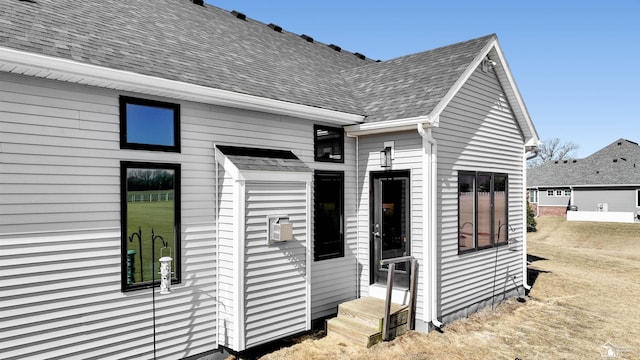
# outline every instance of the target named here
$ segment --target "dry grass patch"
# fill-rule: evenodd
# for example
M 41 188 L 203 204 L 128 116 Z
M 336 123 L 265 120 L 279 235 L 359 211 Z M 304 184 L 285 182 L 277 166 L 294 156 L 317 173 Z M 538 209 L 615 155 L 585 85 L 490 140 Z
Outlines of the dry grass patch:
M 446 325 L 443 333 L 433 332 L 426 334 L 411 332 L 390 342 L 378 344 L 368 350 L 333 336 L 305 338 L 297 344 L 266 355 L 261 360 L 297 359 L 401 359 L 406 360 L 429 359 L 599 359 L 605 349 L 601 346 L 607 343 L 626 348 L 626 352 L 618 352 L 616 358 L 640 359 L 640 240 L 640 224 L 567 223 L 563 218 L 539 218 L 538 232 L 529 234 L 529 254 L 543 259 L 532 263 L 530 267 L 540 272 L 525 304 L 510 299 L 493 308 L 486 308 L 469 317 Z

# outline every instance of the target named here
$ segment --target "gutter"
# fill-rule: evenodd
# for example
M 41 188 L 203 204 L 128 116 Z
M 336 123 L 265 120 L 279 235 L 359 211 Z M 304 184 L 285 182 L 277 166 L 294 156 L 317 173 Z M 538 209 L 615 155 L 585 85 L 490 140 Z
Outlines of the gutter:
M 13 49 L 0 46 L 0 71 L 22 75 L 37 77 L 115 90 L 170 98 L 175 99 L 256 111 L 326 122 L 341 125 L 350 125 L 364 122 L 364 116 L 272 99 L 173 80 L 138 73 L 130 71 L 121 70 L 55 57 L 37 54 Z
M 427 122 L 417 124 L 417 130 L 423 141 L 423 174 L 430 174 L 426 179 L 426 185 L 423 178 L 423 199 L 424 209 L 427 209 L 427 216 L 423 216 L 423 229 L 428 231 L 425 235 L 428 242 L 431 246 L 427 247 L 425 262 L 430 265 L 430 272 L 428 294 L 427 298 L 431 301 L 426 307 L 429 320 L 434 327 L 440 329 L 444 324 L 437 319 L 438 307 L 437 298 L 438 290 L 437 286 L 438 282 L 437 253 L 438 255 L 437 238 L 437 144 L 432 135 L 432 128 L 438 126 L 439 119 L 436 115 L 436 117 Z M 425 132 L 425 124 L 427 127 Z

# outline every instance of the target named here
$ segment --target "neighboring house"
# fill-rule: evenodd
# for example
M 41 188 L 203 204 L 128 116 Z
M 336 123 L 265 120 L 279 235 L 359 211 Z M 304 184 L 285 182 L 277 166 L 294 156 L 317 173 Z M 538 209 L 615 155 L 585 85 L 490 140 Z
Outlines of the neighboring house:
M 633 222 L 637 219 L 640 208 L 640 147 L 637 143 L 624 139 L 620 139 L 583 159 L 548 162 L 527 172 L 527 186 L 529 200 L 537 215 L 567 215 L 569 220 Z
M 0 318 L 2 359 L 83 358 L 186 358 L 225 348 L 240 351 L 311 328 L 312 324 L 335 314 L 338 303 L 361 297 L 383 296 L 387 269 L 379 266 L 380 259 L 410 254 L 419 261 L 416 329 L 427 331 L 526 288 L 525 157 L 539 140 L 495 35 L 381 62 L 246 18 L 243 14 L 185 0 L 124 1 L 0 0 Z M 407 267 L 399 266 L 395 298 L 406 295 Z M 171 290 L 157 288 L 161 275 L 172 279 Z M 162 275 L 156 259 L 172 257 Z

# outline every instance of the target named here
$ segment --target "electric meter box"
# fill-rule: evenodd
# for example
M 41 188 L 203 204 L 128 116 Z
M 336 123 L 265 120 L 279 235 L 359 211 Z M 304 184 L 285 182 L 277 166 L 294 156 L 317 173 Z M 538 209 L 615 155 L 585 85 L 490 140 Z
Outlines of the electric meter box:
M 289 221 L 289 216 L 267 216 L 268 232 L 268 240 L 269 244 L 281 242 L 289 241 L 293 239 L 292 232 L 292 225 Z

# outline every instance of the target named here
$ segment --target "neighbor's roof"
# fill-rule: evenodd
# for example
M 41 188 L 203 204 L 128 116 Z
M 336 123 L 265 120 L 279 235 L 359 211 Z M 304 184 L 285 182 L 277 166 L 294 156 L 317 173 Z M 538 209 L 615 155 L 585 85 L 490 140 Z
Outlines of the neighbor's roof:
M 352 124 L 363 121 L 370 122 L 410 118 L 430 115 L 439 103 L 441 108 L 464 74 L 468 74 L 490 50 L 496 53 L 497 37 L 493 35 L 383 62 L 377 62 L 358 54 L 314 41 L 310 38 L 282 30 L 272 24 L 268 25 L 207 4 L 200 6 L 189 0 L 115 0 L 87 1 L 65 0 L 0 0 L 0 70 L 117 89 L 157 95 L 176 94 L 175 98 L 198 101 L 208 101 L 222 91 L 241 94 L 350 115 L 340 119 Z M 537 140 L 537 135 L 500 51 L 498 49 L 498 72 L 519 121 L 527 138 Z M 44 56 L 37 65 L 21 66 L 22 56 L 10 61 L 2 58 L 3 49 Z M 175 82 L 162 82 L 161 91 L 128 81 L 127 74 L 137 74 Z M 82 69 L 88 65 L 125 72 L 115 82 L 111 75 L 99 72 L 84 79 L 74 65 Z M 58 59 L 65 59 L 58 72 L 46 67 Z M 246 106 L 245 98 L 233 98 L 227 102 Z M 202 94 L 200 89 L 214 89 L 219 92 Z M 190 85 L 184 90 L 175 88 L 182 84 Z M 326 112 L 316 116 L 321 119 Z
M 580 186 L 609 186 L 640 185 L 640 146 L 636 143 L 622 138 L 583 159 L 547 162 L 539 167 L 527 170 L 527 187 L 557 187 Z

